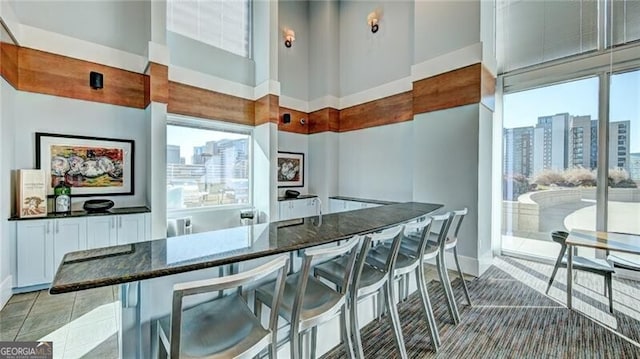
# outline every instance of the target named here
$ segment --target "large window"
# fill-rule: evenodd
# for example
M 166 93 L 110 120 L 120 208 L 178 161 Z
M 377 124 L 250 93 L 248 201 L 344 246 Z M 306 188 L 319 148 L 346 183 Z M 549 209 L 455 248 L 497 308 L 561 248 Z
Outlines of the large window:
M 192 123 L 171 122 L 167 127 L 167 208 L 170 210 L 250 203 L 250 186 L 251 136 L 249 131 L 230 131 L 226 128 L 208 127 L 202 127 Z
M 249 57 L 250 41 L 250 0 L 167 0 L 167 26 L 168 30 L 197 40 L 244 57 Z

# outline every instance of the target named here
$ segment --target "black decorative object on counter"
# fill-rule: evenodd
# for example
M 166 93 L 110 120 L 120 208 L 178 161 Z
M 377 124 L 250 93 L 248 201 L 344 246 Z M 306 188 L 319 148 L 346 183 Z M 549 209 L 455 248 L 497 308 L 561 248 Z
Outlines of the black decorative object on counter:
M 97 199 L 95 200 L 91 200 L 85 201 L 83 205 L 83 209 L 88 212 L 104 212 L 110 209 L 114 206 L 114 202 L 110 200 L 101 199 Z

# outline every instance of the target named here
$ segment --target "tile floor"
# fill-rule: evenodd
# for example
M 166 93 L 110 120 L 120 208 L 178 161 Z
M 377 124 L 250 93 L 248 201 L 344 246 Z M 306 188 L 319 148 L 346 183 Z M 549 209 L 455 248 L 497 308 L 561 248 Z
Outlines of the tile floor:
M 102 358 L 107 359 L 118 358 L 118 322 L 120 306 L 117 287 L 105 287 L 85 291 L 56 295 L 50 295 L 46 290 L 14 295 L 0 312 L 0 341 L 31 341 L 40 340 L 53 341 L 54 349 L 54 358 L 68 359 L 85 358 Z

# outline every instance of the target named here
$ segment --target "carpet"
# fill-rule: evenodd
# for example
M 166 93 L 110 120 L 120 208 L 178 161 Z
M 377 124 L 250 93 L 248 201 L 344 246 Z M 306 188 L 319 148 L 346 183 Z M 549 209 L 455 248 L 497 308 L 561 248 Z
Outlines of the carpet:
M 467 282 L 474 307 L 467 306 L 459 279 L 452 281 L 462 321 L 457 326 L 453 325 L 447 311 L 445 297 L 440 283 L 433 281 L 429 283 L 428 288 L 440 334 L 442 344 L 438 353 L 433 352 L 418 294 L 414 293 L 404 302 L 400 303 L 399 311 L 407 351 L 409 358 L 640 358 L 640 348 L 599 323 L 576 311 L 569 310 L 557 301 L 543 294 L 537 287 L 544 288 L 548 275 L 538 271 L 551 272 L 551 268 L 528 266 L 528 262 L 504 257 L 495 260 L 501 265 L 494 265 L 480 277 Z M 372 322 L 361 330 L 365 356 L 369 358 L 398 358 L 391 331 L 386 320 Z M 619 323 L 615 329 L 630 338 L 640 338 L 640 321 L 617 312 L 615 316 Z M 328 359 L 347 358 L 344 350 L 339 346 L 322 357 Z M 606 303 L 597 303 L 606 312 Z M 525 281 L 518 279 L 518 275 L 526 277 Z M 637 283 L 633 283 L 633 288 L 638 288 Z

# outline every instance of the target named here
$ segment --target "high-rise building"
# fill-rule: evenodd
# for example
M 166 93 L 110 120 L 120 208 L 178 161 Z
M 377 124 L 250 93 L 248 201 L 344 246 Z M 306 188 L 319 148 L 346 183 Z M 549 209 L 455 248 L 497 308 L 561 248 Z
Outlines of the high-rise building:
M 533 148 L 534 128 L 530 126 L 529 127 L 509 128 L 504 129 L 504 145 L 503 152 L 504 156 L 503 169 L 503 173 L 515 175 L 520 174 L 529 177 L 533 175 Z
M 569 121 L 569 113 L 563 113 L 550 116 L 544 116 L 538 117 L 538 122 L 534 130 L 534 143 L 533 170 L 534 174 L 546 169 L 550 169 L 561 170 L 567 168 L 568 136 L 567 136 Z
M 503 173 L 512 175 L 521 174 L 531 178 L 544 169 L 563 170 L 567 168 L 580 167 L 591 169 L 596 169 L 598 165 L 598 119 L 591 119 L 591 115 L 575 116 L 565 113 L 539 117 L 536 126 L 521 127 L 508 129 L 504 129 L 503 168 Z M 630 121 L 618 121 L 609 123 L 609 168 L 621 168 L 631 171 L 630 139 Z

